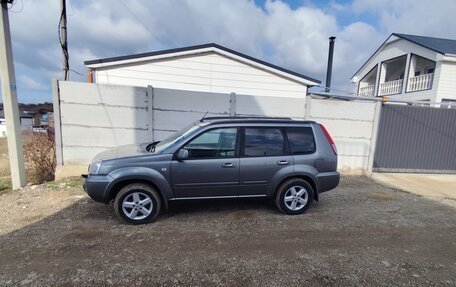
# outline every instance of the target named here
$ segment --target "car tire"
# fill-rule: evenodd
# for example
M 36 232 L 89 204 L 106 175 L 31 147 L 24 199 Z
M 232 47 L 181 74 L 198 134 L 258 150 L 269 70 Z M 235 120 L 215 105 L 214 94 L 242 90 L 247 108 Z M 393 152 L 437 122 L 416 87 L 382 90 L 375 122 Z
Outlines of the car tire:
M 154 220 L 161 210 L 161 202 L 160 197 L 156 190 L 145 184 L 129 184 L 121 189 L 116 196 L 114 202 L 114 210 L 119 219 L 120 219 L 126 223 L 135 225 L 148 223 Z
M 280 185 L 276 192 L 275 201 L 276 207 L 283 213 L 290 215 L 294 215 L 303 214 L 311 205 L 313 201 L 314 197 L 314 192 L 312 186 L 306 181 L 302 179 L 296 178 L 285 181 Z

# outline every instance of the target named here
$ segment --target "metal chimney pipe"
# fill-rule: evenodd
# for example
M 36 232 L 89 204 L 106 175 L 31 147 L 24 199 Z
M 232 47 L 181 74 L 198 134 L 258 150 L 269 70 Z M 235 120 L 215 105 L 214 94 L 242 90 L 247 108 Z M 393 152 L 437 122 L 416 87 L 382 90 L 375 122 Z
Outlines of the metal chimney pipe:
M 336 37 L 332 36 L 329 39 L 329 52 L 328 57 L 327 72 L 326 77 L 325 92 L 330 92 L 331 81 L 332 71 L 333 60 L 334 46 Z

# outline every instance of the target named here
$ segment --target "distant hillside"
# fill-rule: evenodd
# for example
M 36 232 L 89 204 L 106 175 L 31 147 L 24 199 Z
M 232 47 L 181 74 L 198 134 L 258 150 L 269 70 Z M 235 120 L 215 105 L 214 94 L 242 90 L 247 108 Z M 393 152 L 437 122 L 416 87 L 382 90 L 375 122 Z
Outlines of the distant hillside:
M 52 103 L 44 102 L 46 103 L 31 104 L 27 104 L 19 103 L 19 109 L 22 111 L 27 111 L 32 112 L 35 114 L 45 114 L 48 112 L 52 112 L 53 110 L 53 105 Z M 0 103 L 0 110 L 3 110 L 3 103 Z

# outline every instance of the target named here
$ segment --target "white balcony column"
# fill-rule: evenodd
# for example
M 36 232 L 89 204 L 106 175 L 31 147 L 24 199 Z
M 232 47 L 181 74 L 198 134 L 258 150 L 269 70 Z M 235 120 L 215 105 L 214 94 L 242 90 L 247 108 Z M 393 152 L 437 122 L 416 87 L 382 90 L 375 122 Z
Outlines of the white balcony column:
M 377 64 L 376 79 L 374 86 L 374 92 L 373 96 L 375 97 L 378 96 L 378 92 L 380 83 L 380 76 L 383 64 L 379 63 Z
M 404 80 L 402 84 L 402 89 L 401 93 L 403 94 L 406 92 L 408 84 L 408 82 L 410 78 L 410 67 L 411 53 L 408 53 L 407 56 L 405 69 L 404 74 Z

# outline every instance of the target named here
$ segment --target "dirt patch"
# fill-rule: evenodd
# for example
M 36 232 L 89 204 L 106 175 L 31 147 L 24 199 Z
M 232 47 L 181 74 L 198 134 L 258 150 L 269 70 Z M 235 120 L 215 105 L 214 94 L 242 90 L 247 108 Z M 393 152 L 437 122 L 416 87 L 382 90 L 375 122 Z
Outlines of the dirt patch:
M 254 211 L 248 210 L 241 210 L 237 211 L 234 211 L 230 213 L 229 213 L 227 217 L 230 219 L 239 220 L 251 219 L 256 217 L 257 215 Z
M 243 200 L 172 202 L 169 210 L 160 215 L 156 222 L 141 226 L 124 225 L 115 217 L 112 206 L 96 203 L 84 194 L 78 183 L 56 183 L 27 188 L 21 191 L 14 191 L 0 196 L 0 260 L 0 286 L 30 285 L 35 286 L 250 286 L 456 286 L 456 209 L 424 198 L 384 187 L 364 177 L 344 177 L 336 190 L 321 194 L 319 203 L 312 206 L 304 215 L 288 216 L 279 213 L 269 200 Z
M 71 229 L 67 231 L 62 233 L 61 238 L 63 240 L 70 240 L 74 239 L 83 240 L 90 240 L 102 236 L 102 231 L 99 230 L 89 229 L 87 227 L 81 226 L 76 226 L 71 228 Z
M 392 200 L 396 200 L 399 198 L 390 192 L 369 192 L 371 193 L 366 193 L 365 196 L 370 199 L 387 201 Z

